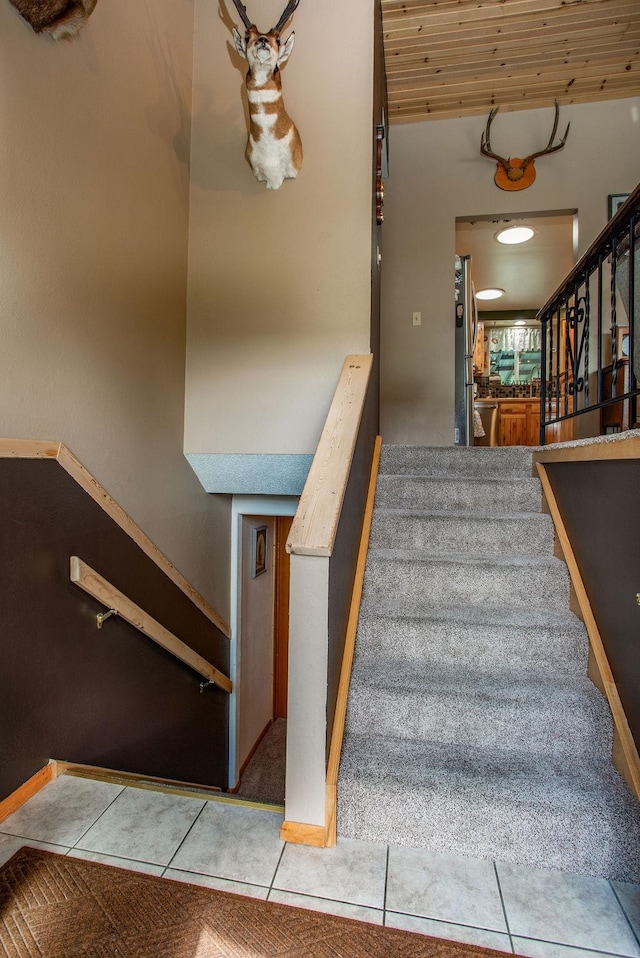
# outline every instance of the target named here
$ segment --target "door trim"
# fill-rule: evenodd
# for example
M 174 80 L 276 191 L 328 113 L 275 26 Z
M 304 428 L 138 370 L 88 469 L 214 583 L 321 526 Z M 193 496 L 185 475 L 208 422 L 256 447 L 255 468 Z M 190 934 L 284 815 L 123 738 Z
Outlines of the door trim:
M 241 656 L 240 611 L 241 565 L 242 560 L 241 547 L 242 517 L 246 515 L 277 517 L 295 515 L 299 501 L 298 497 L 282 496 L 263 496 L 233 495 L 232 500 L 231 529 L 230 609 L 230 661 L 229 668 L 233 689 L 229 699 L 229 788 L 232 789 L 238 785 L 240 769 L 238 763 L 238 732 L 240 697 L 242 693 L 241 682 Z

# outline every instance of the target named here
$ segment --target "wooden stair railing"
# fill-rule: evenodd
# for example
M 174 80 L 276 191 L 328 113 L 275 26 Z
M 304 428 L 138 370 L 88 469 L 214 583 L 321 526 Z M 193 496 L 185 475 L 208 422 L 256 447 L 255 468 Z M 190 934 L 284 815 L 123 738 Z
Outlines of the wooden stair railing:
M 70 556 L 70 579 L 83 590 L 123 618 L 130 624 L 203 677 L 206 681 L 201 684 L 201 691 L 206 684 L 215 684 L 228 693 L 232 692 L 232 684 L 230 679 L 164 627 L 78 557 Z M 99 627 L 108 614 L 98 613 L 97 619 Z

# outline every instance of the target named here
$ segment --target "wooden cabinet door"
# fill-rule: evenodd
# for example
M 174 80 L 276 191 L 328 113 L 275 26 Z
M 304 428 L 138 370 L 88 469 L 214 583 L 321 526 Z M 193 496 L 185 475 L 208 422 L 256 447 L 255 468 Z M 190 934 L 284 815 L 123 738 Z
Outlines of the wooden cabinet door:
M 527 434 L 527 427 L 526 404 L 522 403 L 500 403 L 500 412 L 499 443 L 501 446 L 512 445 L 522 445 L 526 444 Z
M 540 423 L 540 402 L 537 400 L 526 404 L 527 431 L 526 442 L 527 445 L 539 445 Z

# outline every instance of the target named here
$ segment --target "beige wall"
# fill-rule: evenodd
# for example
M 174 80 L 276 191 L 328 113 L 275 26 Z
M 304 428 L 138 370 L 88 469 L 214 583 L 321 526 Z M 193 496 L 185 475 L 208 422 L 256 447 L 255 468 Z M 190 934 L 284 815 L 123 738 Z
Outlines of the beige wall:
M 190 234 L 188 335 L 185 451 L 192 453 L 307 454 L 313 452 L 346 354 L 369 351 L 371 276 L 371 186 L 374 0 L 331 0 L 301 4 L 292 22 L 296 35 L 292 57 L 283 70 L 284 100 L 303 138 L 304 163 L 300 176 L 272 192 L 256 181 L 244 158 L 247 132 L 243 88 L 246 66 L 232 48 L 231 27 L 239 18 L 220 15 L 226 4 L 196 0 L 194 102 Z M 247 9 L 264 31 L 277 21 L 285 0 L 248 0 Z
M 194 0 L 102 0 L 78 40 L 57 43 L 43 35 L 37 37 L 9 3 L 0 4 L 0 429 L 3 436 L 62 440 L 223 616 L 228 616 L 228 503 L 204 494 L 182 455 L 187 259 L 190 115 Z
M 583 253 L 607 222 L 607 194 L 630 192 L 638 184 L 640 145 L 640 97 L 623 100 L 561 108 L 560 128 L 571 120 L 571 131 L 564 151 L 537 160 L 537 181 L 526 191 L 510 193 L 499 190 L 492 181 L 496 164 L 480 155 L 479 146 L 486 119 L 481 117 L 393 126 L 390 132 L 390 176 L 386 184 L 383 259 L 381 430 L 386 443 L 453 445 L 453 370 L 454 336 L 452 323 L 455 217 L 577 208 L 579 225 L 579 253 Z M 527 155 L 547 142 L 553 117 L 553 109 L 501 113 L 492 130 L 492 147 L 500 155 Z M 422 327 L 412 326 L 412 311 L 422 311 Z

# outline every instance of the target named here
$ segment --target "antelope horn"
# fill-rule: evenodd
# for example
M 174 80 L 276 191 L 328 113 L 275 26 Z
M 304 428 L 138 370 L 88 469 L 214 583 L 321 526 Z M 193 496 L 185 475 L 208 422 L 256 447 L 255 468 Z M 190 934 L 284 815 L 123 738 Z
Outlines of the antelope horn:
M 295 11 L 299 3 L 299 0 L 289 0 L 289 1 L 276 26 L 272 28 L 272 32 L 279 33 Z
M 570 126 L 570 121 L 568 124 L 563 137 L 557 145 L 552 145 L 556 135 L 559 119 L 559 103 L 554 99 L 555 109 L 555 119 L 551 135 L 547 147 L 530 155 L 524 160 L 522 165 L 524 170 L 531 161 L 540 156 L 555 152 L 563 148 L 566 142 Z
M 504 158 L 494 153 L 492 150 L 490 142 L 490 130 L 492 122 L 500 107 L 498 106 L 491 110 L 487 122 L 485 130 L 482 135 L 480 151 L 482 155 L 492 158 L 501 164 L 506 168 L 509 162 Z
M 247 30 L 253 25 L 248 16 L 245 5 L 239 0 L 233 0 L 235 6 Z

